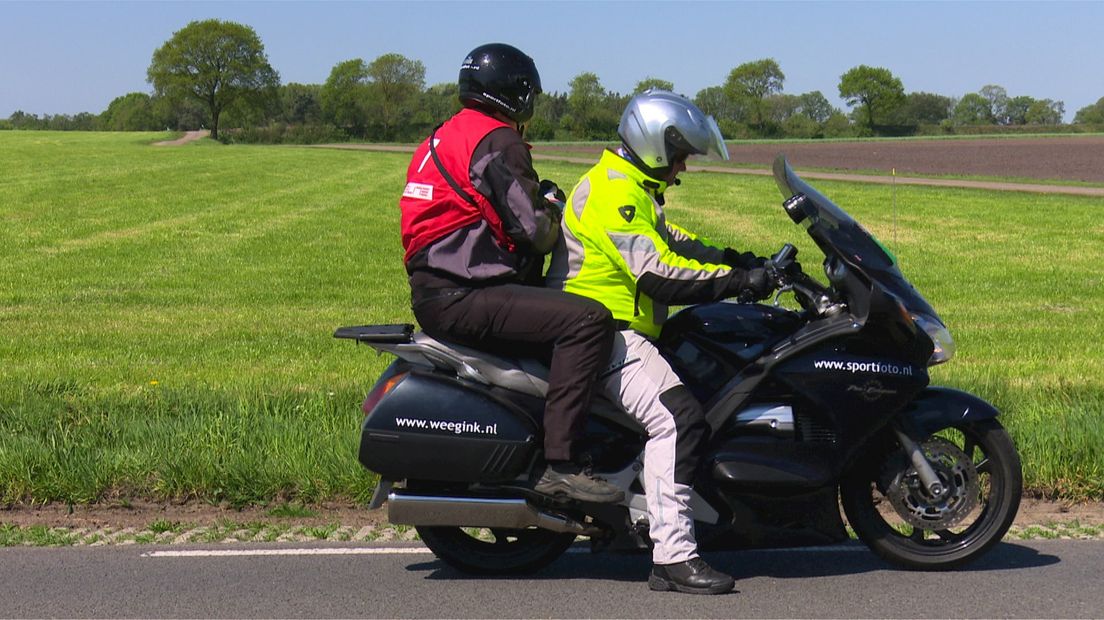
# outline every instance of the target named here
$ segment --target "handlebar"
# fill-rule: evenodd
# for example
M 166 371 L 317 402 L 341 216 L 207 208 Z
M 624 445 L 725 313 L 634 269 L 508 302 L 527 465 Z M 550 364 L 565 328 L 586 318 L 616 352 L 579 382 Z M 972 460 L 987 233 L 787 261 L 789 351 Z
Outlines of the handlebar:
M 803 272 L 800 265 L 795 261 L 798 251 L 792 244 L 786 243 L 764 266 L 778 290 L 775 300 L 777 306 L 780 302 L 780 294 L 788 290 L 793 291 L 798 302 L 804 308 L 814 312 L 819 316 L 837 313 L 843 309 L 842 305 L 834 301 L 831 291 Z

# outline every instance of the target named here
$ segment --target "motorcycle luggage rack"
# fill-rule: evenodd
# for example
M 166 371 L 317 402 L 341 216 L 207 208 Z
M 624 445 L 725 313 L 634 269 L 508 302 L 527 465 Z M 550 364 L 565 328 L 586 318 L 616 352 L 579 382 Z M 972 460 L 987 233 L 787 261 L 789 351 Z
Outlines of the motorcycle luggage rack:
M 411 324 L 386 324 L 384 325 L 368 325 L 340 327 L 333 334 L 334 338 L 351 339 L 364 343 L 402 344 L 411 342 L 415 326 Z

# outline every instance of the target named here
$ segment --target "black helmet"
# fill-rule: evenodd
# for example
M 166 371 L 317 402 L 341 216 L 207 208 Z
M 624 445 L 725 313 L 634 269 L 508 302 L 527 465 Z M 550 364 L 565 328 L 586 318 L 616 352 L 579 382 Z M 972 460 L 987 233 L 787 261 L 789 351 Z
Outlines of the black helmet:
M 536 95 L 542 92 L 539 75 L 532 59 L 516 48 L 507 44 L 493 43 L 479 46 L 470 52 L 462 64 L 459 75 L 459 98 L 464 105 L 482 105 L 503 113 L 516 123 L 523 123 L 529 120 L 533 114 Z

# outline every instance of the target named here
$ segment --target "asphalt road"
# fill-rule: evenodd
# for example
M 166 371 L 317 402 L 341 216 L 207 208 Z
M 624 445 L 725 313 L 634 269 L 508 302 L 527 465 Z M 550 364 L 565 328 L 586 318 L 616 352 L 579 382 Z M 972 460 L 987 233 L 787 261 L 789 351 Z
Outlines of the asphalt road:
M 419 546 L 310 546 L 308 555 L 165 556 L 165 552 L 284 553 L 288 546 L 239 544 L 201 547 L 134 546 L 0 549 L 0 617 L 182 617 L 235 618 L 362 617 L 392 618 L 545 617 L 651 617 L 1084 618 L 1104 615 L 1104 589 L 1099 586 L 1104 541 L 1037 540 L 1002 544 L 968 569 L 944 573 L 905 572 L 890 568 L 858 544 L 815 550 L 754 551 L 706 555 L 715 566 L 738 576 L 736 593 L 711 597 L 649 592 L 645 579 L 649 565 L 647 556 L 569 553 L 535 576 L 513 579 L 470 578 L 447 567 Z

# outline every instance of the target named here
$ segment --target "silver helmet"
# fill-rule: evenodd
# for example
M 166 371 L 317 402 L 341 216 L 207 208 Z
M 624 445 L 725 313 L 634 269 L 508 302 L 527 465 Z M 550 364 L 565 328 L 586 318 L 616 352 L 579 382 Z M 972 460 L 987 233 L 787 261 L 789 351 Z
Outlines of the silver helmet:
M 669 168 L 678 156 L 709 155 L 728 161 L 729 155 L 720 131 L 714 118 L 704 113 L 685 97 L 660 89 L 650 89 L 631 98 L 622 116 L 618 128 L 620 138 L 638 164 L 646 168 L 648 172 L 662 172 Z

